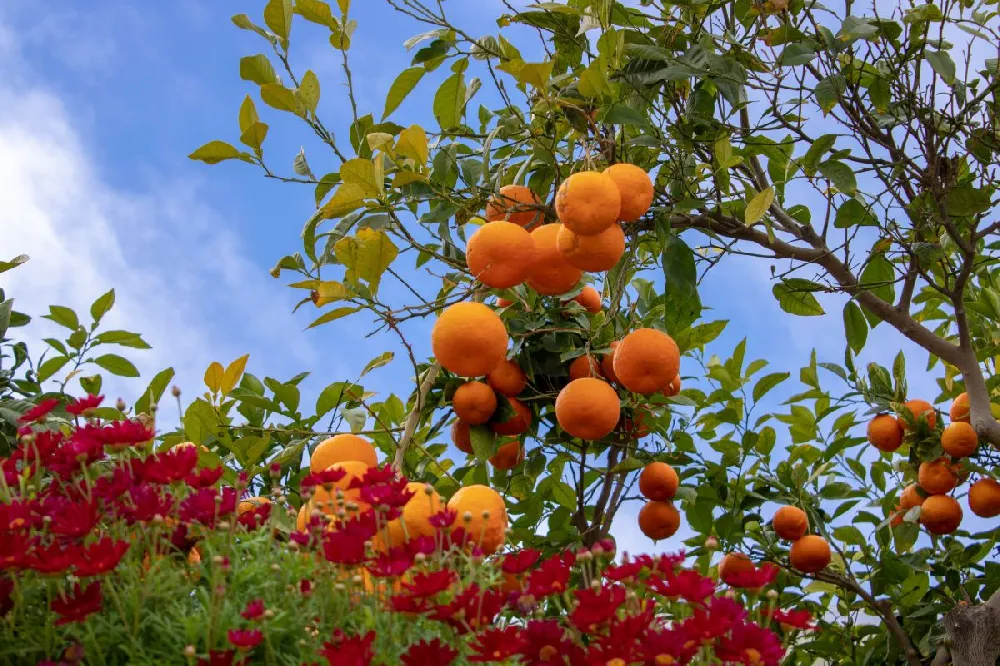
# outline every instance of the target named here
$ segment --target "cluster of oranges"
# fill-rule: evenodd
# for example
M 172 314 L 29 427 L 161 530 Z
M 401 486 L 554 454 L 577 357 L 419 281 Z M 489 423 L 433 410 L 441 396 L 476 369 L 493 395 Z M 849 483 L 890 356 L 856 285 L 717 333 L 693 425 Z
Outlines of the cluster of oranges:
M 960 526 L 963 516 L 962 506 L 951 494 L 969 474 L 962 467 L 962 460 L 974 454 L 978 446 L 978 435 L 969 422 L 969 403 L 967 393 L 962 393 L 954 400 L 949 412 L 950 423 L 938 432 L 936 428 L 938 415 L 933 406 L 925 400 L 910 400 L 904 404 L 900 415 L 879 414 L 868 424 L 867 433 L 869 442 L 883 452 L 894 452 L 902 446 L 907 436 L 920 430 L 929 431 L 939 438 L 942 455 L 933 460 L 921 462 L 917 468 L 917 483 L 907 486 L 900 495 L 898 504 L 891 521 L 894 526 L 900 524 L 911 509 L 920 507 L 919 522 L 931 534 L 940 535 L 952 533 Z M 976 515 L 982 517 L 995 517 L 1000 515 L 1000 483 L 989 477 L 983 477 L 970 486 L 968 498 L 969 508 Z
M 468 239 L 466 257 L 469 270 L 484 286 L 506 290 L 524 283 L 541 296 L 563 296 L 577 289 L 585 271 L 606 271 L 616 266 L 626 247 L 621 224 L 637 220 L 648 210 L 653 198 L 653 185 L 647 173 L 633 164 L 616 164 L 602 171 L 575 172 L 560 185 L 554 201 L 558 222 L 545 223 L 542 202 L 528 187 L 508 184 L 488 203 L 485 224 Z M 455 447 L 470 455 L 474 451 L 471 427 L 486 426 L 501 438 L 490 463 L 498 470 L 512 469 L 525 458 L 523 439 L 535 419 L 535 412 L 519 399 L 528 386 L 528 378 L 516 358 L 507 359 L 509 336 L 502 319 L 492 307 L 479 302 L 461 302 L 444 309 L 432 329 L 432 349 L 438 364 L 453 374 L 468 380 L 456 389 L 451 402 L 457 418 L 451 429 Z M 560 387 L 552 409 L 560 429 L 568 436 L 586 441 L 602 440 L 616 431 L 637 439 L 649 433 L 641 409 L 628 417 L 622 413 L 622 390 L 632 394 L 674 396 L 680 391 L 680 349 L 668 334 L 653 328 L 638 328 L 611 343 L 609 352 L 599 359 L 589 353 L 578 357 L 568 367 L 569 382 Z M 676 490 L 677 477 L 671 468 L 674 489 L 652 495 L 639 520 L 644 532 L 656 539 L 675 533 L 680 517 L 669 500 Z M 601 295 L 588 285 L 574 299 L 590 313 L 601 312 Z M 510 307 L 511 302 L 498 298 L 497 308 Z M 502 409 L 500 395 L 511 409 Z
M 479 546 L 485 554 L 493 554 L 504 544 L 508 518 L 504 500 L 497 492 L 487 486 L 473 485 L 459 489 L 446 504 L 431 486 L 411 481 L 406 487 L 415 494 L 403 508 L 401 516 L 388 523 L 373 545 L 376 551 L 399 546 L 420 536 L 433 537 L 437 529 L 429 520 L 446 507 L 458 516 L 471 544 Z M 339 521 L 371 509 L 361 498 L 361 488 L 352 486 L 352 482 L 363 478 L 370 469 L 378 466 L 377 453 L 372 444 L 360 436 L 349 434 L 338 434 L 320 443 L 310 456 L 310 472 L 314 474 L 330 469 L 342 470 L 346 473 L 339 481 L 316 486 L 309 500 L 302 505 L 297 516 L 296 529 L 307 532 L 310 516 L 320 514 L 326 518 L 328 531 L 337 529 Z
M 831 550 L 829 544 L 823 537 L 816 535 L 808 535 L 809 525 L 808 515 L 801 509 L 790 504 L 779 508 L 773 517 L 772 524 L 775 534 L 782 540 L 792 542 L 789 552 L 789 561 L 794 568 L 807 573 L 815 573 L 822 570 L 831 562 Z

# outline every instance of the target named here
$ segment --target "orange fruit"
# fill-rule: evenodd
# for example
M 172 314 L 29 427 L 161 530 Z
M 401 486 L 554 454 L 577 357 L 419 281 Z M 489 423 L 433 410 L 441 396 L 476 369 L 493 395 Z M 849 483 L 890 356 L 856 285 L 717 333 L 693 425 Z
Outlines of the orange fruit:
M 611 352 L 603 356 L 601 362 L 601 369 L 606 379 L 611 383 L 620 383 L 614 369 L 614 361 L 617 349 L 620 345 L 620 341 L 613 341 L 609 346 Z
M 530 233 L 520 226 L 510 222 L 496 221 L 487 223 L 481 227 L 467 240 L 466 259 L 469 270 L 481 283 L 493 288 L 504 289 L 519 285 L 526 279 L 533 260 L 535 251 L 534 242 Z
M 591 313 L 597 313 L 602 310 L 601 295 L 596 289 L 588 285 L 583 288 L 582 290 L 573 300 Z
M 556 194 L 555 207 L 559 221 L 575 233 L 582 235 L 595 235 L 615 224 L 621 211 L 621 194 L 613 178 L 604 173 L 589 171 L 573 173 L 561 184 Z
M 307 503 L 302 505 L 298 511 L 296 518 L 296 530 L 300 532 L 305 532 L 308 526 L 308 522 L 311 510 L 311 503 Z
M 789 559 L 792 566 L 800 571 L 807 573 L 816 573 L 825 568 L 831 562 L 831 550 L 827 541 L 822 537 L 815 535 L 806 535 L 794 542 L 790 548 Z
M 949 415 L 952 422 L 969 422 L 970 418 L 970 408 L 968 394 L 964 391 L 955 398 L 950 408 Z
M 600 364 L 595 357 L 586 354 L 575 358 L 569 367 L 569 377 L 571 381 L 586 377 L 602 377 L 602 373 L 600 368 Z
M 869 443 L 881 451 L 888 452 L 896 451 L 902 444 L 904 432 L 897 419 L 889 414 L 879 414 L 871 420 L 867 428 L 867 436 Z
M 510 222 L 523 227 L 528 225 L 534 221 L 536 216 L 540 216 L 541 211 L 527 207 L 540 205 L 541 202 L 534 192 L 525 186 L 512 184 L 501 187 L 497 195 L 489 200 L 486 210 L 486 220 L 491 222 L 505 219 Z
M 443 503 L 438 493 L 430 485 L 419 482 L 408 482 L 406 487 L 415 494 L 403 507 L 401 516 L 390 522 L 386 527 L 389 536 L 388 541 L 391 546 L 399 546 L 403 544 L 409 539 L 414 539 L 422 536 L 433 537 L 436 533 L 436 528 L 429 523 L 429 518 L 443 509 Z
M 654 186 L 647 172 L 635 165 L 620 163 L 609 167 L 603 172 L 614 180 L 620 192 L 621 209 L 618 220 L 627 222 L 636 220 L 648 211 L 654 196 Z
M 323 486 L 318 486 L 314 488 L 311 502 L 314 508 L 318 509 L 325 514 L 339 517 L 339 512 L 342 507 L 349 517 L 364 512 L 370 506 L 360 500 L 360 488 L 349 488 L 352 481 L 363 477 L 370 467 L 359 461 L 345 461 L 333 464 L 330 469 L 342 469 L 347 473 L 341 480 L 331 484 L 329 490 Z M 344 503 L 352 503 L 358 506 L 356 511 L 341 506 L 338 498 L 338 494 L 342 496 Z
M 922 416 L 926 421 L 929 427 L 933 429 L 936 423 L 936 413 L 932 405 L 926 401 L 920 399 L 916 399 L 905 402 L 903 407 L 911 413 L 914 422 L 919 421 Z M 909 431 L 909 425 L 904 417 L 899 415 L 898 419 L 900 426 L 904 431 Z
M 587 440 L 599 439 L 611 433 L 615 428 L 620 418 L 620 400 L 615 390 L 606 382 L 598 378 L 584 377 L 570 382 L 559 393 L 555 402 L 555 412 L 558 423 L 568 434 Z
M 515 360 L 505 359 L 486 375 L 487 381 L 492 389 L 508 397 L 515 396 L 523 392 L 527 385 L 527 377 Z
M 734 552 L 725 555 L 720 562 L 718 568 L 719 579 L 728 584 L 731 584 L 731 580 L 737 575 L 754 571 L 756 567 L 747 555 L 738 552 Z
M 504 500 L 494 489 L 481 485 L 471 485 L 459 489 L 447 503 L 447 508 L 457 512 L 455 526 L 465 528 L 467 542 L 478 546 L 487 555 L 494 553 L 504 544 L 508 518 Z
M 376 451 L 372 444 L 363 438 L 349 433 L 342 433 L 327 439 L 320 443 L 312 453 L 310 457 L 310 472 L 316 473 L 324 470 L 337 463 L 348 461 L 360 461 L 368 467 L 374 467 L 378 465 L 378 461 Z
M 921 508 L 920 522 L 931 534 L 940 535 L 947 534 L 955 531 L 962 521 L 963 513 L 958 501 L 947 495 L 933 495 L 926 498 Z
M 560 225 L 557 237 L 557 247 L 569 264 L 584 271 L 596 272 L 607 271 L 615 266 L 625 251 L 625 236 L 620 226 L 616 222 L 603 231 L 593 235 L 586 236 L 577 234 L 564 225 Z
M 459 419 L 470 425 L 478 425 L 487 422 L 496 409 L 497 405 L 496 395 L 491 387 L 481 382 L 473 381 L 459 386 L 452 399 L 452 406 Z
M 531 410 L 525 406 L 515 398 L 507 398 L 515 412 L 513 416 L 506 421 L 493 424 L 491 429 L 498 434 L 508 436 L 515 436 L 520 435 L 527 431 L 532 424 L 533 418 Z
M 670 336 L 658 330 L 650 328 L 640 328 L 625 336 L 614 353 L 614 372 L 620 384 L 630 391 L 643 394 L 656 393 L 667 387 L 679 372 L 680 353 L 677 344 Z
M 662 392 L 666 397 L 673 397 L 678 395 L 681 389 L 682 382 L 679 375 L 674 378 Z
M 452 441 L 459 450 L 468 454 L 473 454 L 474 450 L 471 443 L 471 437 L 469 424 L 457 419 L 452 425 L 451 432 Z
M 502 321 L 494 311 L 484 304 L 475 302 L 456 303 L 444 310 L 435 323 L 432 330 L 432 347 L 434 355 L 442 367 L 459 376 L 474 377 L 486 375 L 505 359 L 508 342 L 508 336 Z
M 496 454 L 489 459 L 490 464 L 495 468 L 501 470 L 508 470 L 515 467 L 524 460 L 525 454 L 524 448 L 519 440 L 514 440 L 501 445 L 498 449 Z
M 974 453 L 978 445 L 978 436 L 974 428 L 970 423 L 962 421 L 956 421 L 945 427 L 941 436 L 941 445 L 944 451 L 954 458 L 968 457 Z
M 958 483 L 958 477 L 949 459 L 945 457 L 940 457 L 933 462 L 921 462 L 918 472 L 918 482 L 922 489 L 929 495 L 943 495 L 954 489 Z
M 898 509 L 904 513 L 913 507 L 920 506 L 924 503 L 925 498 L 919 493 L 917 484 L 909 484 L 903 491 L 900 496 Z
M 679 478 L 675 470 L 668 464 L 657 461 L 648 464 L 639 475 L 639 489 L 641 494 L 649 500 L 662 501 L 670 500 L 675 496 L 679 486 Z
M 560 224 L 548 224 L 537 227 L 530 233 L 535 243 L 536 252 L 527 279 L 527 284 L 539 294 L 552 296 L 568 293 L 578 284 L 582 276 L 582 270 L 569 264 L 557 247 L 557 238 Z
M 618 423 L 617 430 L 626 437 L 632 439 L 640 439 L 649 435 L 650 430 L 646 422 L 646 417 L 650 414 L 648 410 L 644 408 L 638 408 L 632 411 L 631 417 L 623 416 Z
M 802 509 L 792 506 L 782 506 L 776 512 L 773 519 L 773 524 L 774 530 L 778 537 L 784 540 L 791 541 L 796 541 L 804 537 L 809 527 L 809 523 L 807 515 Z
M 990 518 L 1000 515 L 1000 483 L 989 477 L 984 477 L 970 485 L 969 496 L 969 505 L 972 512 L 977 516 Z
M 254 510 L 261 505 L 271 504 L 271 500 L 266 497 L 250 497 L 252 498 L 247 498 L 240 501 L 237 506 L 237 515 L 241 515 Z
M 671 502 L 650 500 L 641 509 L 638 516 L 638 524 L 643 534 L 655 541 L 668 538 L 676 533 L 680 525 L 680 514 Z

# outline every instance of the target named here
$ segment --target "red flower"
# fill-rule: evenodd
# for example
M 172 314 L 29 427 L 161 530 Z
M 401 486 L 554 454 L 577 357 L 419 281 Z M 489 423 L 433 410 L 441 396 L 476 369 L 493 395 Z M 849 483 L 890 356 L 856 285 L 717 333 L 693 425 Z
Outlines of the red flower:
M 325 558 L 330 562 L 354 565 L 362 563 L 366 558 L 365 543 L 375 535 L 376 531 L 374 521 L 367 518 L 372 514 L 368 513 L 343 521 L 338 530 L 323 533 L 323 549 Z
M 263 633 L 258 629 L 252 629 L 248 630 L 228 630 L 227 637 L 230 643 L 236 648 L 240 650 L 251 650 L 259 644 L 263 639 Z
M 239 515 L 237 519 L 238 523 L 249 530 L 254 530 L 263 525 L 268 521 L 271 511 L 272 505 L 268 503 L 256 506 L 251 510 Z
M 64 498 L 51 496 L 44 499 L 39 508 L 39 513 L 49 519 L 49 530 L 52 534 L 74 538 L 78 538 L 88 534 L 100 518 L 97 506 L 92 502 L 71 502 Z
M 324 486 L 335 483 L 343 479 L 347 474 L 346 470 L 338 468 L 329 468 L 319 472 L 307 474 L 302 480 L 300 486 L 304 489 L 313 487 L 317 485 Z
M 632 580 L 641 573 L 644 564 L 638 560 L 617 565 L 611 565 L 606 568 L 603 573 L 604 577 L 609 580 L 619 582 Z
M 135 485 L 116 503 L 116 510 L 130 525 L 136 522 L 149 522 L 158 516 L 164 517 L 170 514 L 173 508 L 174 498 L 168 493 L 160 493 L 159 489 L 148 485 Z
M 598 626 L 610 621 L 615 615 L 625 599 L 625 588 L 617 586 L 596 589 L 588 588 L 578 590 L 575 595 L 578 604 L 571 614 L 569 619 L 572 624 L 582 632 L 595 632 Z
M 505 604 L 505 595 L 496 590 L 491 589 L 483 590 L 477 583 L 472 583 L 449 603 L 435 607 L 432 615 L 433 619 L 445 622 L 460 632 L 474 630 L 493 623 L 497 615 Z
M 221 490 L 221 494 L 214 488 L 203 488 L 194 492 L 185 499 L 180 505 L 180 518 L 186 522 L 198 522 L 212 527 L 218 518 L 226 517 L 235 510 L 237 501 L 237 494 L 234 488 L 226 487 Z
M 439 639 L 435 639 L 429 642 L 423 641 L 411 645 L 401 658 L 403 666 L 448 666 L 458 656 L 458 651 L 449 647 Z
M 523 640 L 520 629 L 516 627 L 507 627 L 505 628 L 492 628 L 476 635 L 475 640 L 470 646 L 474 653 L 468 656 L 469 661 L 475 663 L 481 663 L 499 661 L 504 661 L 519 653 L 523 646 Z
M 669 574 L 666 581 L 656 577 L 651 577 L 649 581 L 650 588 L 661 595 L 673 598 L 680 597 L 691 603 L 701 604 L 715 592 L 715 581 L 692 570 L 684 570 L 675 574 Z
M 224 471 L 223 465 L 218 467 L 205 468 L 189 474 L 185 478 L 185 483 L 192 488 L 203 488 L 215 485 L 222 476 Z
M 570 552 L 565 552 L 558 555 L 553 556 L 544 561 L 538 568 L 530 574 L 528 581 L 528 593 L 536 597 L 542 597 L 565 591 L 568 583 L 572 566 L 575 560 L 574 554 Z
M 646 666 L 659 666 L 663 664 L 673 664 L 677 666 L 683 666 L 689 663 L 701 646 L 682 629 L 664 629 L 662 630 L 648 632 L 642 642 L 642 652 Z
M 776 578 L 778 571 L 778 567 L 770 563 L 766 563 L 758 567 L 756 567 L 752 570 L 742 571 L 738 571 L 727 576 L 726 582 L 732 587 L 743 588 L 754 590 L 760 589 L 771 583 Z
M 370 467 L 362 477 L 353 479 L 348 488 L 362 488 L 366 486 L 371 486 L 383 484 L 396 480 L 397 476 L 396 472 L 388 462 L 382 468 L 374 467 Z M 405 487 L 407 480 L 402 478 L 401 481 Z
M 49 413 L 59 405 L 60 401 L 55 398 L 48 398 L 40 402 L 36 405 L 32 407 L 19 417 L 18 423 L 23 423 L 42 422 Z
M 13 603 L 12 594 L 14 587 L 13 580 L 5 576 L 0 576 L 0 617 L 6 616 L 4 615 L 13 608 Z
M 27 532 L 19 530 L 15 532 L 0 535 L 0 569 L 18 569 L 30 566 L 31 557 L 29 553 L 35 539 L 29 537 Z
M 133 445 L 140 444 L 150 441 L 156 433 L 137 420 L 126 420 L 113 422 L 97 429 L 94 434 L 98 440 L 115 449 L 121 449 Z
M 397 547 L 391 549 L 386 553 L 381 554 L 370 563 L 367 568 L 371 575 L 378 577 L 395 577 L 401 575 L 410 569 L 414 561 L 407 549 L 403 547 Z
M 81 551 L 80 557 L 75 564 L 75 574 L 80 577 L 95 576 L 110 571 L 116 567 L 131 545 L 127 541 L 115 541 L 108 537 L 104 537 Z
M 720 640 L 716 647 L 716 654 L 723 662 L 743 664 L 747 666 L 778 666 L 784 656 L 784 650 L 776 634 L 753 623 L 742 622 L 732 627 L 731 633 Z
M 406 545 L 411 555 L 415 556 L 418 554 L 428 555 L 437 551 L 437 545 L 434 538 L 430 536 L 420 536 L 409 540 Z
M 86 413 L 100 406 L 104 398 L 103 396 L 90 395 L 75 400 L 66 407 L 66 411 L 71 414 L 78 416 Z
M 76 551 L 64 547 L 57 542 L 45 547 L 37 546 L 29 551 L 24 559 L 24 565 L 42 574 L 50 574 L 61 573 L 72 567 L 76 562 L 78 555 Z
M 246 663 L 246 659 L 241 659 L 235 662 L 233 660 L 236 654 L 234 650 L 213 650 L 209 652 L 209 659 L 199 659 L 198 666 L 242 666 Z
M 392 509 L 400 509 L 417 494 L 408 488 L 405 479 L 377 484 L 360 486 L 360 499 L 364 502 L 373 506 L 383 506 Z M 351 484 L 352 489 L 360 481 L 356 479 Z
M 61 616 L 55 625 L 61 625 L 82 621 L 91 614 L 101 610 L 102 598 L 100 581 L 93 581 L 85 588 L 81 588 L 80 583 L 75 584 L 73 595 L 53 599 L 51 603 L 51 610 Z
M 312 589 L 312 584 L 310 580 L 306 579 L 302 579 L 299 584 L 300 593 L 304 596 L 310 596 Z
M 526 549 L 519 552 L 506 555 L 501 566 L 503 573 L 516 574 L 523 573 L 533 566 L 541 555 L 540 551 L 532 549 Z
M 770 616 L 772 620 L 780 624 L 785 629 L 815 630 L 816 628 L 812 615 L 808 611 L 800 610 L 790 610 L 775 609 L 764 611 L 765 616 Z
M 446 569 L 427 573 L 419 572 L 413 576 L 411 582 L 405 582 L 401 585 L 408 593 L 411 597 L 427 598 L 435 596 L 449 589 L 458 576 L 451 570 Z
M 264 616 L 265 609 L 264 602 L 259 598 L 248 603 L 245 609 L 240 614 L 245 620 L 257 620 Z
M 192 446 L 173 448 L 165 452 L 154 454 L 146 458 L 139 470 L 139 475 L 142 479 L 151 483 L 162 484 L 169 484 L 183 479 L 195 469 L 198 459 L 198 449 Z
M 92 492 L 93 496 L 104 500 L 108 502 L 116 500 L 120 497 L 132 487 L 134 483 L 134 478 L 132 465 L 115 465 L 110 476 L 102 476 L 95 481 Z
M 428 518 L 430 525 L 440 530 L 450 527 L 455 521 L 457 517 L 457 511 L 450 509 L 443 509 Z
M 747 614 L 744 608 L 736 601 L 722 597 L 717 596 L 710 599 L 707 607 L 696 607 L 692 616 L 686 619 L 682 626 L 692 639 L 696 641 L 710 641 L 727 633 L 736 624 L 743 621 Z
M 370 631 L 363 636 L 346 637 L 344 633 L 339 629 L 334 632 L 332 639 L 324 643 L 320 655 L 324 657 L 330 666 L 369 666 L 374 655 L 372 644 L 375 638 L 375 631 Z
M 551 666 L 573 663 L 573 658 L 579 656 L 579 648 L 569 641 L 564 630 L 556 620 L 530 620 L 522 634 L 522 646 L 518 653 L 523 657 L 524 663 L 528 666 Z

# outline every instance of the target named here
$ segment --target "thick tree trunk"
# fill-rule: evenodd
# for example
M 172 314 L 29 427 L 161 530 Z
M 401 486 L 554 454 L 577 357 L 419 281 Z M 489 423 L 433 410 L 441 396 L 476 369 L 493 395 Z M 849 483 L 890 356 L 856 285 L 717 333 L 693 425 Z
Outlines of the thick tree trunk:
M 958 606 L 947 613 L 942 620 L 948 636 L 947 654 L 940 649 L 931 666 L 939 666 L 950 663 L 954 666 L 994 666 L 1000 656 L 1000 592 L 996 592 L 984 604 Z

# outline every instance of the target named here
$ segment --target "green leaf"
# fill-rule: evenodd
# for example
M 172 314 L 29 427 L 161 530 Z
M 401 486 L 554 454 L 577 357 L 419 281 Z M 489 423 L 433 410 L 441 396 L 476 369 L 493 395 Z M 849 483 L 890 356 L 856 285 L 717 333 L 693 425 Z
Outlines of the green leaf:
M 814 91 L 817 105 L 820 106 L 824 116 L 830 112 L 837 104 L 846 87 L 846 81 L 844 76 L 840 74 L 834 74 L 823 79 L 815 86 Z
M 94 359 L 94 362 L 100 367 L 110 372 L 115 375 L 125 377 L 138 377 L 139 373 L 135 366 L 128 360 L 120 356 L 113 354 L 106 354 Z
M 245 354 L 232 362 L 226 367 L 221 384 L 221 392 L 225 395 L 229 394 L 238 384 L 244 372 L 249 358 L 249 354 Z
M 825 314 L 825 312 L 812 292 L 816 290 L 817 284 L 800 278 L 788 278 L 773 286 L 773 293 L 782 309 L 788 313 L 803 316 L 815 316 Z
M 761 220 L 766 214 L 775 197 L 775 192 L 772 186 L 756 194 L 749 203 L 745 210 L 745 222 L 749 227 Z
M 367 282 L 373 293 L 377 291 L 383 274 L 398 254 L 398 250 L 386 233 L 370 228 L 358 229 L 356 236 L 343 238 L 334 245 L 335 257 L 347 268 L 346 281 L 356 283 L 363 280 Z
M 457 72 L 445 80 L 435 93 L 433 104 L 433 112 L 442 130 L 448 130 L 460 125 L 465 98 L 466 86 L 463 74 Z
M 846 525 L 835 528 L 832 532 L 832 536 L 839 541 L 848 545 L 864 547 L 867 541 L 862 533 L 858 528 L 851 525 Z
M 356 399 L 362 394 L 362 388 L 348 382 L 337 382 L 326 386 L 317 398 L 315 409 L 316 417 L 321 417 L 340 406 L 343 402 Z
M 70 361 L 69 356 L 55 356 L 44 361 L 39 367 L 37 373 L 37 381 L 40 383 L 45 381 L 51 377 Z
M 257 151 L 261 150 L 262 145 L 266 138 L 269 127 L 267 124 L 260 122 L 255 122 L 248 127 L 241 133 L 240 142 Z
M 245 161 L 251 161 L 250 156 L 228 143 L 216 140 L 208 143 L 202 146 L 189 155 L 189 159 L 201 161 L 207 164 L 217 164 L 224 161 L 232 159 L 241 159 Z
M 113 288 L 95 300 L 91 306 L 90 311 L 95 324 L 99 323 L 105 314 L 113 307 L 115 300 L 115 293 Z
M 221 387 L 225 371 L 223 366 L 218 361 L 213 361 L 206 370 L 204 376 L 204 382 L 211 392 L 215 393 L 219 391 Z
M 762 398 L 770 391 L 790 377 L 790 372 L 778 372 L 769 374 L 764 376 L 755 384 L 752 395 L 755 402 L 759 401 Z
M 423 77 L 427 70 L 423 67 L 418 66 L 403 70 L 396 78 L 390 87 L 385 101 L 385 105 L 382 118 L 384 120 L 395 110 L 396 110 Z
M 894 301 L 894 285 L 896 278 L 895 272 L 891 263 L 883 253 L 873 253 L 860 276 L 860 286 L 891 305 Z
M 418 165 L 422 166 L 426 164 L 429 157 L 428 142 L 427 135 L 424 129 L 418 125 L 413 125 L 401 131 L 396 146 L 397 153 L 405 157 L 409 157 L 415 160 Z
M 274 40 L 263 29 L 252 22 L 246 14 L 238 14 L 231 17 L 233 24 L 242 29 L 254 32 L 260 36 L 270 41 Z
M 317 76 L 311 70 L 307 70 L 301 80 L 298 90 L 298 95 L 299 99 L 308 110 L 314 113 L 316 112 L 320 98 L 320 84 Z
M 0 261 L 0 273 L 3 273 L 27 262 L 29 259 L 28 255 L 21 254 L 8 261 Z
M 973 216 L 985 212 L 991 208 L 991 195 L 987 191 L 967 186 L 960 186 L 951 189 L 945 195 L 945 208 L 949 215 L 961 217 Z
M 664 299 L 668 304 L 666 316 L 668 332 L 673 333 L 687 328 L 700 316 L 702 307 L 697 288 L 697 275 L 693 251 L 677 234 L 670 234 L 664 243 L 662 260 L 665 283 Z
M 310 324 L 307 328 L 313 328 L 336 320 L 360 310 L 360 307 L 340 307 L 325 313 Z
M 857 226 L 877 226 L 877 221 L 866 206 L 854 198 L 850 198 L 841 205 L 837 210 L 834 223 L 835 228 L 849 228 Z
M 139 349 L 150 349 L 150 345 L 143 340 L 139 334 L 121 330 L 110 330 L 98 334 L 94 339 L 95 343 L 104 344 L 116 344 L 127 347 Z
M 607 123 L 612 124 L 621 125 L 644 126 L 648 124 L 648 120 L 646 116 L 630 107 L 623 104 L 613 104 L 603 116 L 602 120 Z
M 260 92 L 262 101 L 273 108 L 284 111 L 295 113 L 299 112 L 298 102 L 294 92 L 277 83 L 270 83 L 261 86 Z
M 191 403 L 185 412 L 183 419 L 184 432 L 187 439 L 197 445 L 203 445 L 210 442 L 214 438 L 219 422 L 219 417 L 215 410 L 208 402 L 199 398 Z
M 811 177 L 815 174 L 819 161 L 834 145 L 836 141 L 836 136 L 832 134 L 827 134 L 821 136 L 811 143 L 809 148 L 801 160 L 801 164 L 807 176 Z
M 813 44 L 806 42 L 794 42 L 786 45 L 778 60 L 778 64 L 783 67 L 791 67 L 803 65 L 809 63 L 817 54 L 816 48 Z
M 830 159 L 820 164 L 819 169 L 820 173 L 830 180 L 837 189 L 849 195 L 853 195 L 856 191 L 857 187 L 856 178 L 854 173 L 850 166 L 838 160 Z
M 333 18 L 331 9 L 328 3 L 317 0 L 295 0 L 295 5 L 294 10 L 305 19 L 311 22 L 328 27 L 333 24 Z
M 253 99 L 247 95 L 241 105 L 239 113 L 239 125 L 241 133 L 246 131 L 252 125 L 259 122 L 259 117 Z
M 860 307 L 853 301 L 848 301 L 845 305 L 843 314 L 846 338 L 848 345 L 855 354 L 860 353 L 866 343 L 868 331 L 868 324 Z
M 394 359 L 394 352 L 387 351 L 372 359 L 365 367 L 358 378 L 363 377 L 373 370 L 386 365 Z
M 253 82 L 259 85 L 274 84 L 278 83 L 278 77 L 271 63 L 265 54 L 256 54 L 255 55 L 242 57 L 240 60 L 239 70 L 241 79 Z
M 144 392 L 136 402 L 134 408 L 135 413 L 151 413 L 151 405 L 158 403 L 167 387 L 169 383 L 173 378 L 175 373 L 173 368 L 166 368 L 158 373 L 154 377 Z
M 627 473 L 645 467 L 646 463 L 634 457 L 628 457 L 613 467 L 611 471 L 613 473 Z
M 281 40 L 283 44 L 287 44 L 292 24 L 292 16 L 293 10 L 291 0 L 269 0 L 264 10 L 264 19 L 265 23 Z
M 470 440 L 475 457 L 484 464 L 492 457 L 496 454 L 496 436 L 494 432 L 484 425 L 470 426 Z
M 950 55 L 945 51 L 937 50 L 939 51 L 926 51 L 925 56 L 932 68 L 948 86 L 955 84 L 956 70 L 956 66 Z
M 76 314 L 71 308 L 55 305 L 49 305 L 50 314 L 44 315 L 44 317 L 71 330 L 75 330 L 80 327 L 79 320 Z
M 576 509 L 576 494 L 573 488 L 563 481 L 557 480 L 553 482 L 551 489 L 552 498 L 561 506 L 571 510 Z

